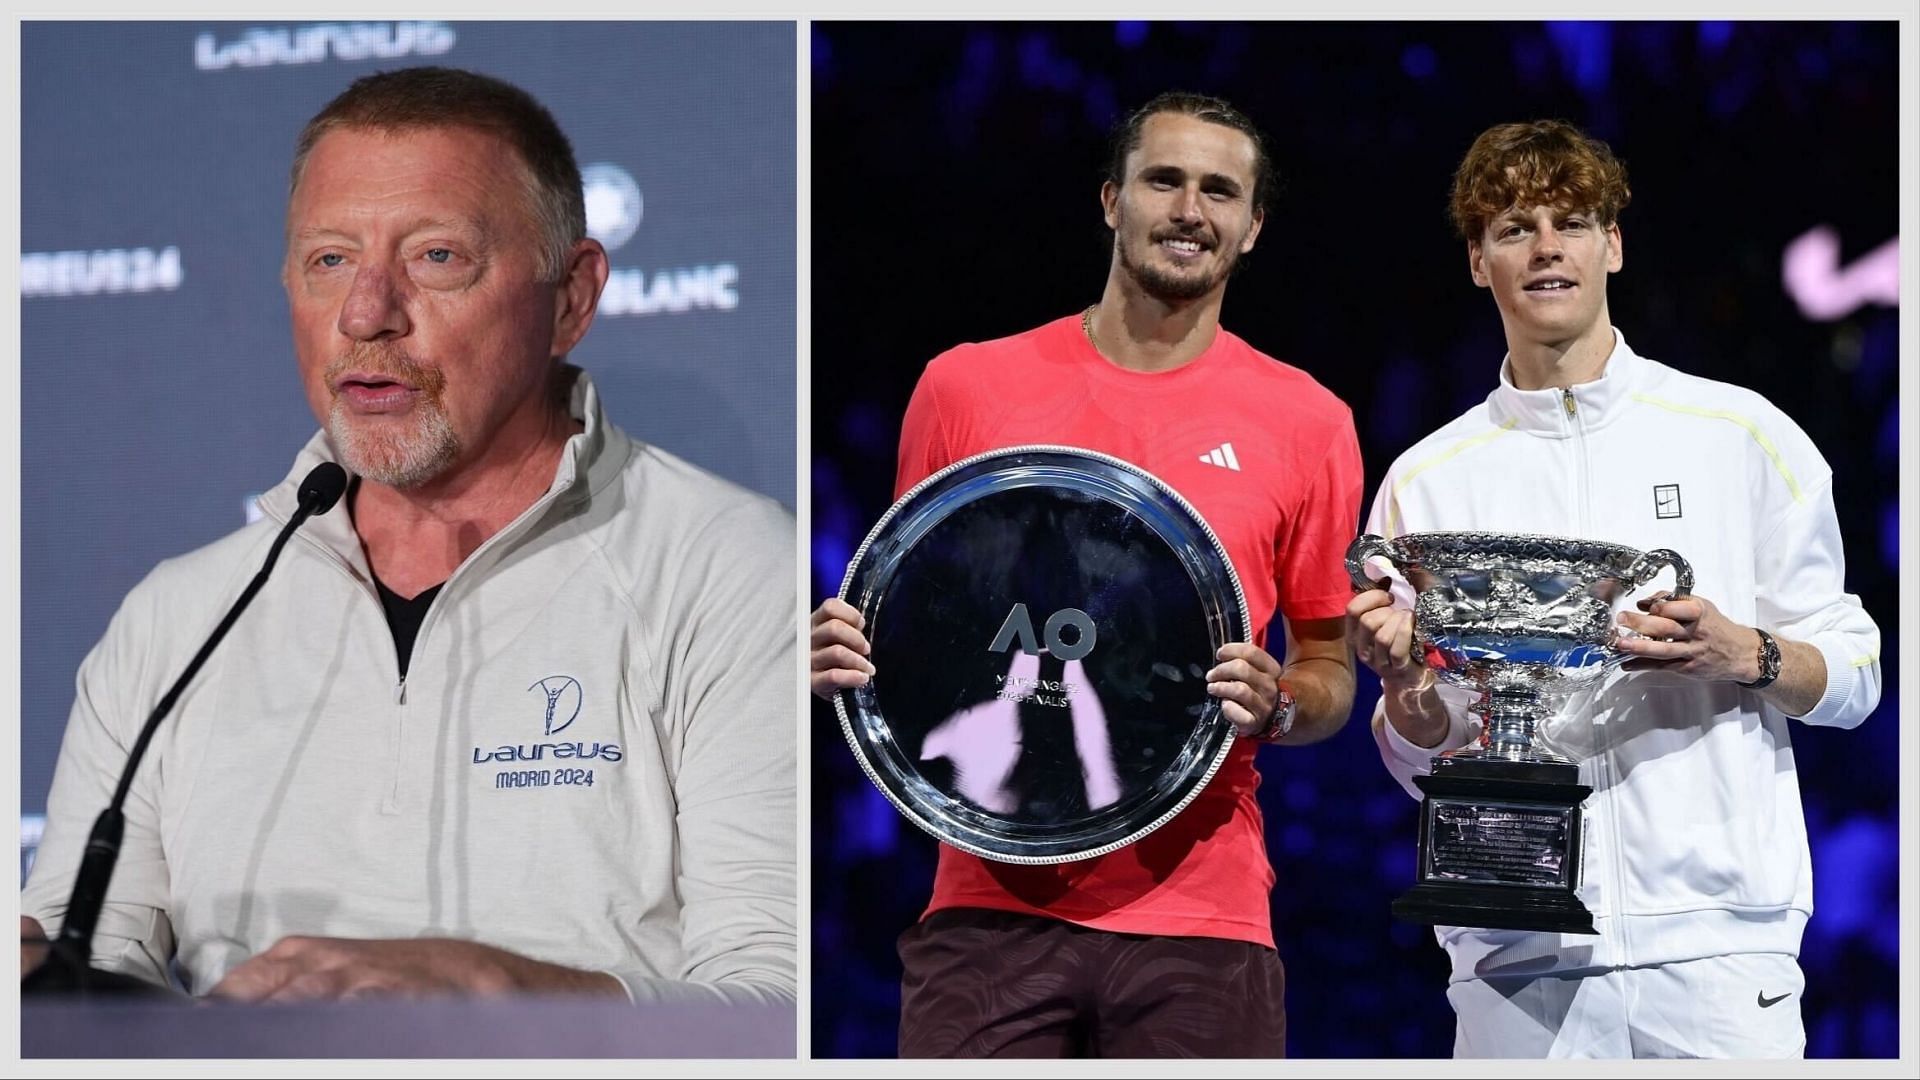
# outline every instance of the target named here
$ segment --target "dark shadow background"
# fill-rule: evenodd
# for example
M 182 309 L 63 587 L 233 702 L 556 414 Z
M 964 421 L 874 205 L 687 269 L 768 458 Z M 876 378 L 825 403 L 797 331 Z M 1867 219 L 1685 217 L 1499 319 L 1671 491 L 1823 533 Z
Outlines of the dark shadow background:
M 1897 233 L 1897 39 L 1895 23 L 1334 24 L 814 24 L 812 47 L 813 592 L 834 594 L 854 548 L 889 504 L 900 416 L 924 363 L 951 345 L 1015 333 L 1092 304 L 1104 283 L 1110 243 L 1096 204 L 1110 123 L 1157 92 L 1178 87 L 1226 96 L 1268 130 L 1283 186 L 1255 251 L 1229 290 L 1222 321 L 1259 349 L 1306 369 L 1355 408 L 1371 492 L 1397 453 L 1487 395 L 1505 348 L 1491 297 L 1473 286 L 1444 212 L 1451 171 L 1476 134 L 1496 122 L 1562 116 L 1609 141 L 1627 164 L 1635 196 L 1622 218 L 1627 263 L 1609 284 L 1611 315 L 1639 352 L 1686 371 L 1755 388 L 1792 415 L 1832 463 L 1850 582 L 1882 627 L 1885 692 L 1878 712 L 1854 732 L 1793 727 L 1816 872 L 1816 911 L 1802 949 L 1809 1056 L 1897 1055 L 1897 310 L 1869 300 L 1835 317 L 1808 317 L 1783 282 L 1783 251 L 1808 230 L 1827 225 L 1841 238 L 1835 280 Z M 1288 975 L 1289 1053 L 1298 1056 L 1447 1056 L 1453 1042 L 1444 957 L 1427 928 L 1393 922 L 1387 903 L 1413 880 L 1416 805 L 1387 776 L 1366 728 L 1377 687 L 1364 672 L 1352 723 L 1317 747 L 1262 751 L 1274 927 Z M 893 939 L 917 918 L 928 896 L 936 843 L 903 820 L 864 779 L 828 707 L 816 704 L 813 718 L 813 1053 L 822 1057 L 892 1054 L 900 975 Z

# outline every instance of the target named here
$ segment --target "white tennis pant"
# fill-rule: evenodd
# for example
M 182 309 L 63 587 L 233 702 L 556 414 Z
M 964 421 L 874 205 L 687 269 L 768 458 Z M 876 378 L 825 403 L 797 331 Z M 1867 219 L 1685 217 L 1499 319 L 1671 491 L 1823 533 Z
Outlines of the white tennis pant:
M 1447 994 L 1456 1014 L 1455 1057 L 1520 1058 L 1803 1058 L 1805 1042 L 1800 1006 L 1805 980 L 1795 958 L 1785 954 L 1741 954 L 1653 966 L 1537 976 L 1505 976 L 1451 983 Z

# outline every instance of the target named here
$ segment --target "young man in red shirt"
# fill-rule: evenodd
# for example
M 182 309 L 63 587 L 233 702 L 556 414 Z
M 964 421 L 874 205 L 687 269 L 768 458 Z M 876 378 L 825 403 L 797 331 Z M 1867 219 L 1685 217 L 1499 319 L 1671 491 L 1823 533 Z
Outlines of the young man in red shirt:
M 1152 472 L 1180 492 L 1212 526 L 1241 578 L 1255 633 L 1221 649 L 1207 685 L 1241 738 L 1217 776 L 1175 819 L 1137 842 L 1101 857 L 1043 867 L 992 863 L 943 844 L 928 912 L 899 942 L 904 971 L 900 1049 L 904 1056 L 1283 1056 L 1284 980 L 1270 925 L 1268 896 L 1275 879 L 1266 856 L 1253 760 L 1257 743 L 1306 744 L 1331 736 L 1346 722 L 1355 689 L 1342 620 L 1351 591 L 1342 556 L 1355 531 L 1363 476 L 1350 410 L 1304 372 L 1264 356 L 1218 324 L 1227 279 L 1259 235 L 1272 173 L 1258 130 L 1223 100 L 1176 92 L 1155 98 L 1121 124 L 1100 202 L 1114 239 L 1109 276 L 1098 304 L 1015 337 L 953 348 L 927 366 L 904 417 L 895 496 L 951 463 L 988 450 L 1037 443 L 1073 445 L 1119 457 Z M 811 686 L 820 697 L 863 684 L 873 672 L 859 612 L 830 598 L 813 615 Z M 1266 624 L 1275 612 L 1285 616 L 1285 666 L 1265 646 Z

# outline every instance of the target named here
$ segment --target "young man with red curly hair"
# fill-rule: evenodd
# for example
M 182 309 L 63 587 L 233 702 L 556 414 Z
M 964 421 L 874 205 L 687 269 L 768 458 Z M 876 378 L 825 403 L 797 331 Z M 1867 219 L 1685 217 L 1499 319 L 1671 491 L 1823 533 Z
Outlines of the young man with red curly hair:
M 1559 535 L 1679 552 L 1693 565 L 1697 594 L 1678 600 L 1656 591 L 1619 616 L 1631 661 L 1541 725 L 1542 744 L 1577 761 L 1588 798 L 1581 898 L 1599 931 L 1592 935 L 1437 927 L 1453 967 L 1448 995 L 1457 1015 L 1455 1056 L 1616 1057 L 1788 1057 L 1804 1053 L 1797 954 L 1812 900 L 1810 861 L 1787 721 L 1852 728 L 1875 708 L 1881 685 L 1878 628 L 1846 589 L 1829 466 L 1792 419 L 1754 392 L 1691 375 L 1637 354 L 1608 318 L 1607 279 L 1624 265 L 1620 213 L 1630 199 L 1625 169 L 1606 145 L 1561 121 L 1496 125 L 1477 139 L 1454 175 L 1450 212 L 1466 247 L 1473 283 L 1491 291 L 1509 344 L 1496 388 L 1483 403 L 1407 450 L 1384 477 L 1367 530 L 1390 537 L 1418 531 L 1475 530 Z M 1480 723 L 1413 655 L 1411 611 L 1373 589 L 1351 601 L 1349 642 L 1383 682 L 1373 729 L 1384 763 L 1410 794 L 1434 756 L 1475 739 Z

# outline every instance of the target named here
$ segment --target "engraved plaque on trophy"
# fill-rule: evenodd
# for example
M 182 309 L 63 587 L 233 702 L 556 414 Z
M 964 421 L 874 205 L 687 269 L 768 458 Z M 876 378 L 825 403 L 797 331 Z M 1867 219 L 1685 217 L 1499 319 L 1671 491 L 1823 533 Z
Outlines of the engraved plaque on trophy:
M 1414 648 L 1439 679 L 1480 693 L 1472 708 L 1484 722 L 1478 743 L 1438 755 L 1429 774 L 1414 779 L 1422 791 L 1417 885 L 1393 903 L 1393 914 L 1410 922 L 1502 929 L 1595 933 L 1591 915 L 1577 897 L 1581 864 L 1581 805 L 1592 788 L 1580 783 L 1577 763 L 1535 744 L 1537 727 L 1560 708 L 1564 697 L 1627 659 L 1615 649 L 1617 603 L 1669 565 L 1675 572 L 1674 598 L 1689 595 L 1694 579 L 1688 562 L 1669 549 L 1643 553 L 1620 545 L 1549 536 L 1476 532 L 1409 534 L 1392 540 L 1362 535 L 1347 550 L 1347 565 L 1356 588 L 1387 588 L 1364 571 L 1369 558 L 1385 557 L 1415 590 Z

